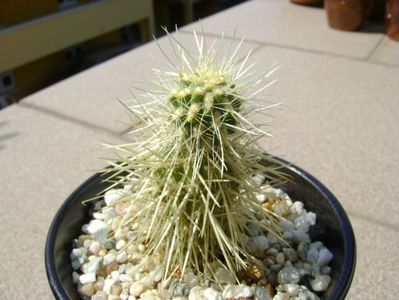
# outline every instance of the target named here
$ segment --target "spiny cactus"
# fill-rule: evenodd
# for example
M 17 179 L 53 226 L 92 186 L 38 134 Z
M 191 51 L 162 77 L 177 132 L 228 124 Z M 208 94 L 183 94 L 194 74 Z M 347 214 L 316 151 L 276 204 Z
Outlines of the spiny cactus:
M 183 274 L 188 267 L 205 278 L 215 278 L 215 265 L 227 267 L 234 275 L 256 260 L 247 245 L 248 224 L 253 223 L 277 235 L 274 225 L 277 217 L 262 207 L 257 198 L 260 187 L 254 178 L 255 174 L 265 174 L 269 184 L 283 177 L 271 156 L 265 155 L 256 145 L 257 140 L 268 134 L 246 119 L 251 114 L 271 107 L 248 106 L 249 102 L 256 102 L 255 95 L 269 84 L 267 77 L 274 69 L 253 81 L 250 68 L 246 66 L 250 52 L 238 64 L 238 51 L 242 42 L 237 47 L 230 58 L 224 60 L 219 64 L 215 61 L 214 48 L 205 49 L 205 39 L 194 34 L 198 49 L 198 57 L 193 57 L 172 35 L 168 36 L 181 64 L 172 72 L 158 72 L 157 86 L 161 88 L 161 92 L 147 91 L 149 102 L 127 107 L 144 125 L 134 131 L 137 142 L 111 147 L 120 153 L 112 163 L 113 168 L 107 170 L 108 179 L 115 182 L 113 186 L 126 185 L 130 187 L 113 205 L 125 205 L 126 213 L 120 223 L 120 227 L 139 226 L 134 243 L 146 244 L 146 255 L 160 254 L 164 257 L 166 278 L 177 272 Z M 272 166 L 264 163 L 272 160 Z

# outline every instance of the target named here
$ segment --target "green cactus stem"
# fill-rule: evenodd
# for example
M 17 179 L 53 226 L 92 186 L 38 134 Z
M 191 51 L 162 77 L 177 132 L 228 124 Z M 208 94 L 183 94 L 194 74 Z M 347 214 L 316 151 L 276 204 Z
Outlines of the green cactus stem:
M 265 161 L 274 161 L 272 157 L 265 155 L 256 144 L 259 139 L 270 135 L 246 119 L 250 114 L 270 108 L 275 105 L 264 107 L 248 106 L 255 101 L 253 97 L 271 83 L 268 77 L 274 69 L 256 79 L 251 79 L 250 68 L 246 66 L 250 53 L 245 56 L 239 64 L 237 54 L 242 42 L 234 49 L 232 56 L 221 63 L 216 62 L 213 48 L 206 49 L 204 38 L 194 34 L 198 47 L 198 56 L 194 58 L 173 36 L 168 35 L 181 63 L 173 72 L 158 72 L 160 92 L 148 91 L 145 96 L 151 100 L 146 103 L 129 106 L 129 111 L 145 125 L 133 131 L 137 141 L 127 145 L 111 146 L 119 155 L 111 162 L 113 168 L 105 170 L 115 186 L 130 185 L 129 190 L 114 205 L 126 205 L 127 211 L 120 223 L 120 228 L 139 225 L 138 234 L 133 242 L 146 244 L 146 255 L 160 254 L 164 257 L 166 277 L 171 276 L 178 270 L 182 275 L 188 267 L 204 278 L 215 278 L 214 265 L 223 266 L 235 274 L 247 268 L 248 264 L 257 261 L 247 246 L 247 224 L 252 223 L 278 236 L 274 225 L 277 217 L 262 207 L 257 198 L 260 187 L 253 178 L 254 174 L 266 174 L 266 182 L 271 185 L 284 177 L 277 166 L 268 166 Z

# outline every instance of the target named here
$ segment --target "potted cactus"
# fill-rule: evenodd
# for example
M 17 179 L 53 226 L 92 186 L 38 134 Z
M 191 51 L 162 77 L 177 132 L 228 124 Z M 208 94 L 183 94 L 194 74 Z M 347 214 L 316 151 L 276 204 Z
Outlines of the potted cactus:
M 180 65 L 168 58 L 174 70 L 166 72 L 158 72 L 158 91 L 146 92 L 149 101 L 126 107 L 143 125 L 133 131 L 135 142 L 111 147 L 118 155 L 110 161 L 110 166 L 84 184 L 66 202 L 56 217 L 50 230 L 46 248 L 46 266 L 51 286 L 57 298 L 66 299 L 79 296 L 90 299 L 284 299 L 317 299 L 325 293 L 331 297 L 344 296 L 349 286 L 354 268 L 354 242 L 350 224 L 336 200 L 319 182 L 303 171 L 265 152 L 257 146 L 257 140 L 270 135 L 261 127 L 250 122 L 249 115 L 270 109 L 275 105 L 263 106 L 255 97 L 272 82 L 268 77 L 277 69 L 273 66 L 264 74 L 254 79 L 247 64 L 250 52 L 238 63 L 239 44 L 230 57 L 216 63 L 214 48 L 206 49 L 204 38 L 194 34 L 199 55 L 190 54 L 173 36 L 169 35 Z M 311 202 L 308 198 L 325 199 L 325 212 L 335 216 L 316 222 L 317 214 L 306 210 L 303 205 Z M 331 228 L 346 232 L 332 243 L 324 236 Z M 338 255 L 335 263 L 349 261 L 350 265 L 337 265 L 334 271 L 334 255 Z M 65 226 L 73 229 L 58 237 Z M 309 204 L 310 208 L 320 211 L 317 205 Z M 80 206 L 79 214 L 70 212 Z

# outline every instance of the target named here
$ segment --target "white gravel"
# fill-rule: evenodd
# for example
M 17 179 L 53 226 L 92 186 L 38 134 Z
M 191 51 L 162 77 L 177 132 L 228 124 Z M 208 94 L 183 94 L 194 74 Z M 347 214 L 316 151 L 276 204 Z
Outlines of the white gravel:
M 257 197 L 260 202 L 268 201 L 269 197 L 279 200 L 271 204 L 271 209 L 278 215 L 285 216 L 278 225 L 285 239 L 290 245 L 285 244 L 270 233 L 264 231 L 256 224 L 248 224 L 248 244 L 250 251 L 263 263 L 251 267 L 246 271 L 249 281 L 236 282 L 235 276 L 229 270 L 219 267 L 214 270 L 220 286 L 210 282 L 202 282 L 199 277 L 189 269 L 180 280 L 174 279 L 165 282 L 163 260 L 155 257 L 144 257 L 145 245 L 133 243 L 139 224 L 134 224 L 129 228 L 119 228 L 120 221 L 125 209 L 115 202 L 126 194 L 129 189 L 110 190 L 103 196 L 106 204 L 116 203 L 115 207 L 101 208 L 105 205 L 96 204 L 96 210 L 88 224 L 82 226 L 82 235 L 74 241 L 74 248 L 70 255 L 72 268 L 76 271 L 71 275 L 81 295 L 92 300 L 223 300 L 249 299 L 256 300 L 306 300 L 315 300 L 320 298 L 302 284 L 301 278 L 305 275 L 309 276 L 311 289 L 319 293 L 325 291 L 331 282 L 331 262 L 333 255 L 321 241 L 311 241 L 308 233 L 310 226 L 316 224 L 317 218 L 313 212 L 306 211 L 302 202 L 292 201 L 283 191 L 266 187 Z M 256 176 L 252 179 L 260 184 L 264 180 L 264 176 Z M 116 239 L 109 239 L 108 232 L 118 229 L 115 233 Z

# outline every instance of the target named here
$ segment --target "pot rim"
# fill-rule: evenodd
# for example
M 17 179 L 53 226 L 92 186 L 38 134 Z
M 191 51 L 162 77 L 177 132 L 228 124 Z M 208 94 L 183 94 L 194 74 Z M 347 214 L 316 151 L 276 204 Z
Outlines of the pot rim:
M 310 183 L 323 197 L 331 206 L 334 212 L 337 216 L 342 228 L 343 235 L 344 254 L 342 263 L 343 267 L 343 271 L 336 282 L 336 287 L 345 287 L 340 289 L 338 288 L 334 289 L 328 299 L 344 299 L 350 287 L 353 278 L 356 265 L 356 242 L 353 230 L 349 218 L 342 206 L 334 195 L 318 180 L 313 176 L 301 168 L 279 157 L 271 156 L 275 159 L 283 163 L 285 168 L 289 169 L 300 176 Z M 52 292 L 57 299 L 70 299 L 62 285 L 55 266 L 55 257 L 54 252 L 56 236 L 66 212 L 78 193 L 102 175 L 99 172 L 91 176 L 76 188 L 72 194 L 71 193 L 58 210 L 51 223 L 48 233 L 45 246 L 45 263 L 46 273 Z
M 46 274 L 52 291 L 56 299 L 71 299 L 63 287 L 62 286 L 59 276 L 54 263 L 55 259 L 54 251 L 55 245 L 56 236 L 66 212 L 78 193 L 102 175 L 98 173 L 96 173 L 87 179 L 74 190 L 63 203 L 59 209 L 54 217 L 50 226 L 46 240 L 45 249 L 45 262 Z
M 343 265 L 343 271 L 337 281 L 336 286 L 342 286 L 346 288 L 342 289 L 336 289 L 329 295 L 329 299 L 345 299 L 351 285 L 356 267 L 356 258 L 357 254 L 356 249 L 356 241 L 352 226 L 348 216 L 341 204 L 328 188 L 312 175 L 301 168 L 278 157 L 275 158 L 286 164 L 286 168 L 287 168 L 301 176 L 313 185 L 317 191 L 319 191 L 329 203 L 336 214 L 337 215 L 342 227 L 343 237 L 344 253 L 342 265 Z

